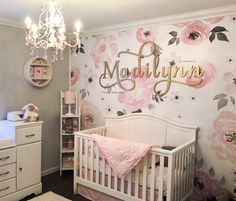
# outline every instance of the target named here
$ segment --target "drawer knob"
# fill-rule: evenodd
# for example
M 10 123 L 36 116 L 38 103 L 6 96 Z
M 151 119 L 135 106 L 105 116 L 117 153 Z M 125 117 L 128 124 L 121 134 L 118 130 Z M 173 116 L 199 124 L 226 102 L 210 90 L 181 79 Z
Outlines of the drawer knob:
M 29 138 L 30 137 L 34 137 L 35 135 L 36 134 L 32 134 L 24 136 Z
M 0 158 L 0 160 L 5 160 L 10 158 L 10 156 L 6 156 L 8 157 Z
M 21 171 L 24 169 L 21 167 L 18 169 Z
M 4 191 L 10 188 L 8 185 L 7 187 L 0 189 L 0 191 Z
M 9 174 L 9 171 L 2 173 L 0 173 L 0 177 L 1 176 Z

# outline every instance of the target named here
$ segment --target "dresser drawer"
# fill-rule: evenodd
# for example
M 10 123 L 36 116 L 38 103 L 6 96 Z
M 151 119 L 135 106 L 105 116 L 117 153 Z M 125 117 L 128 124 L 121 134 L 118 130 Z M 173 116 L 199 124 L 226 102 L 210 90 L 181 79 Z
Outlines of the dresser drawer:
M 4 196 L 8 194 L 12 193 L 16 191 L 16 179 L 14 178 L 12 179 L 0 182 L 0 197 Z
M 8 149 L 0 151 L 0 166 L 16 162 L 16 148 L 11 148 L 13 149 Z
M 16 142 L 17 140 L 17 145 L 26 144 L 34 142 L 41 141 L 41 126 L 31 126 L 33 127 L 22 128 L 18 128 L 16 131 L 17 138 Z
M 0 167 L 0 181 L 3 181 L 11 178 L 16 177 L 16 164 L 14 163 L 11 164 L 3 166 Z

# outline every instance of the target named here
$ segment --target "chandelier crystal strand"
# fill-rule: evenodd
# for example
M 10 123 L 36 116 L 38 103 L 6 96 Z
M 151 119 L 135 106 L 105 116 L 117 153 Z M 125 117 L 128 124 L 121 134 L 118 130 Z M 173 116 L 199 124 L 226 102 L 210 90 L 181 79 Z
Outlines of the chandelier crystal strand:
M 25 37 L 26 41 L 26 45 L 31 47 L 31 53 L 33 54 L 41 48 L 44 52 L 44 57 L 47 58 L 47 53 L 49 49 L 52 53 L 52 61 L 63 60 L 63 52 L 66 46 L 73 48 L 77 47 L 80 48 L 80 39 L 82 35 L 80 31 L 81 27 L 80 21 L 76 21 L 75 26 L 76 30 L 73 34 L 73 44 L 67 41 L 65 34 L 65 26 L 64 19 L 62 11 L 62 7 L 61 4 L 57 4 L 56 2 L 52 0 L 42 5 L 42 11 L 39 17 L 38 25 L 32 24 L 32 20 L 28 17 L 25 19 L 26 29 L 26 35 Z

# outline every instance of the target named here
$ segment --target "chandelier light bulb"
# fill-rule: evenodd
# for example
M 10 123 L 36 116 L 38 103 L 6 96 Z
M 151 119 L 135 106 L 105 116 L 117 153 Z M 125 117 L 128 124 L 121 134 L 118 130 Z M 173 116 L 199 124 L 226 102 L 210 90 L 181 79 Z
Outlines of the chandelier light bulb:
M 26 28 L 29 29 L 30 29 L 32 21 L 30 17 L 28 15 L 25 19 Z
M 37 29 L 38 29 L 36 24 L 33 24 L 32 26 L 32 30 L 33 34 L 36 34 L 37 33 Z
M 78 20 L 75 24 L 76 32 L 79 33 L 81 29 L 82 25 L 80 21 Z

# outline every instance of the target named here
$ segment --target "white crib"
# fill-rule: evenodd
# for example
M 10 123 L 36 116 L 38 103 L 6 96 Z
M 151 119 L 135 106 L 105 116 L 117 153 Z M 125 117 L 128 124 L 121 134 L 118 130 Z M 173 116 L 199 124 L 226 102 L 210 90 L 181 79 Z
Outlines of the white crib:
M 195 150 L 196 134 L 197 127 L 182 124 L 174 122 L 166 118 L 151 114 L 136 113 L 118 117 L 105 117 L 105 126 L 82 131 L 75 134 L 74 177 L 74 193 L 77 193 L 77 189 L 81 185 L 126 201 L 142 201 L 146 200 L 155 201 L 177 201 L 192 200 L 193 183 L 194 173 Z M 153 148 L 135 168 L 131 170 L 125 178 L 119 179 L 100 152 L 93 139 L 90 134 L 98 134 L 139 143 L 156 144 L 163 146 L 172 146 L 177 147 L 170 151 L 159 148 Z M 160 159 L 158 164 L 156 160 L 157 156 Z M 164 165 L 168 160 L 168 166 Z

